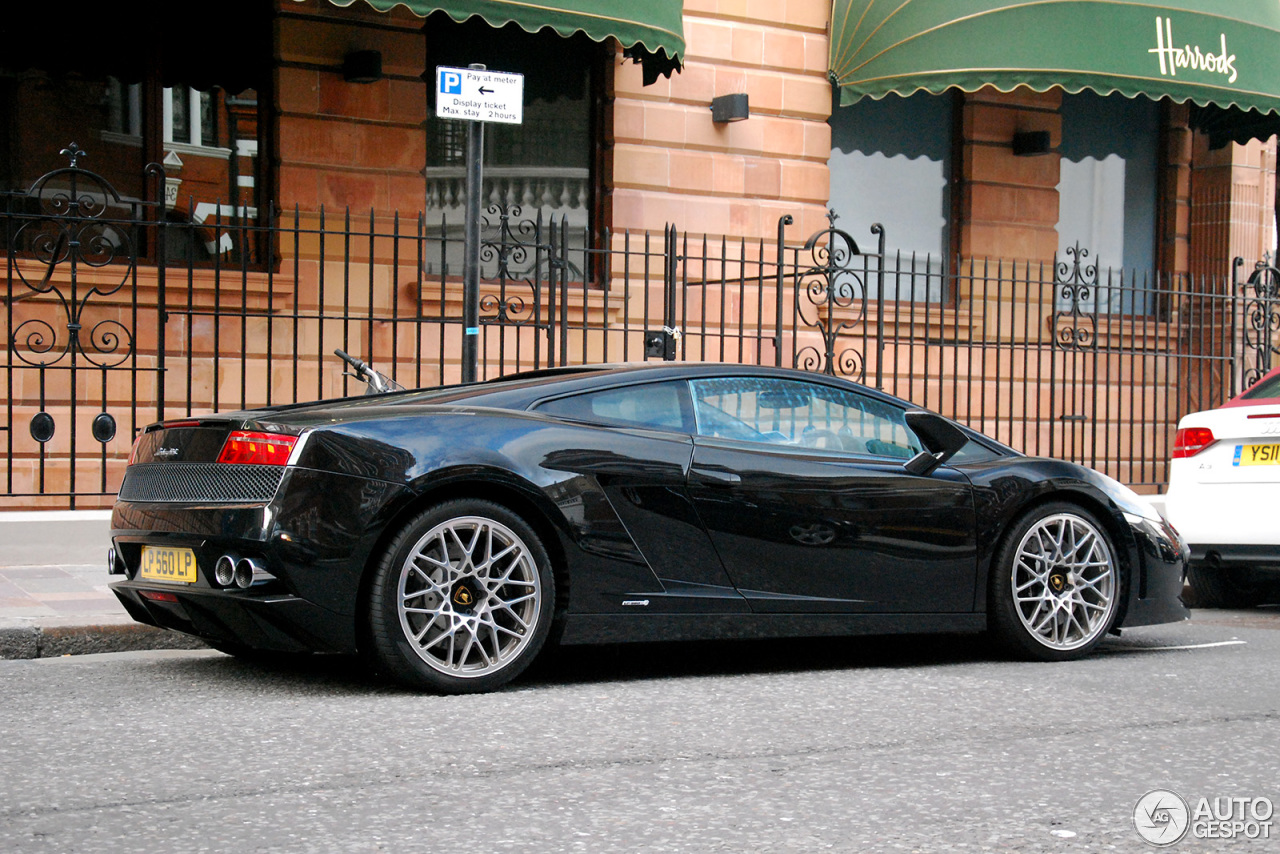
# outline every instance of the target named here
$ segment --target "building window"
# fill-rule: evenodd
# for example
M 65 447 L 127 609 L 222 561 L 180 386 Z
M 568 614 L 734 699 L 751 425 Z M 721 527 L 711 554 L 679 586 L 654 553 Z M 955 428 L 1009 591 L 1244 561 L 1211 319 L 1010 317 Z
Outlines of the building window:
M 224 105 L 226 96 L 221 89 L 202 91 L 187 87 L 165 87 L 162 92 L 163 142 L 216 148 L 219 144 L 218 121 L 219 107 Z M 110 131 L 128 136 L 142 137 L 142 88 L 140 84 L 126 84 L 109 76 L 105 95 L 108 107 L 108 127 Z
M 436 66 L 464 67 L 478 61 L 492 70 L 525 74 L 522 124 L 485 124 L 483 209 L 495 203 L 519 210 L 518 221 L 553 218 L 566 229 L 571 254 L 569 276 L 580 280 L 584 273 L 578 251 L 591 243 L 591 235 L 599 229 L 595 200 L 594 156 L 599 144 L 595 89 L 604 67 L 605 49 L 581 34 L 566 39 L 548 30 L 530 34 L 513 24 L 495 30 L 478 17 L 459 25 L 440 12 L 427 17 L 427 73 L 434 78 Z M 427 124 L 426 208 L 433 229 L 443 227 L 449 237 L 460 236 L 464 225 L 467 122 L 437 119 L 430 103 Z M 461 245 L 449 240 L 441 257 L 426 260 L 430 273 L 461 272 Z
M 0 157 L 0 177 L 5 191 L 26 192 L 43 174 L 67 165 L 67 158 L 58 152 L 74 140 L 86 154 L 77 164 L 104 176 L 125 199 L 137 201 L 146 198 L 144 167 L 148 161 L 142 143 L 142 105 L 135 89 L 108 75 L 76 73 L 51 73 L 37 69 L 0 69 L 0 143 L 5 149 Z M 128 215 L 126 210 L 115 215 Z
M 266 199 L 257 153 L 269 124 L 259 120 L 261 98 L 271 77 L 275 5 L 257 0 L 221 0 L 217 16 L 202 5 L 142 0 L 107 16 L 93 0 L 59 0 L 56 25 L 47 38 L 10 39 L 0 58 L 0 191 L 24 193 L 42 176 L 69 163 L 59 152 L 74 141 L 85 154 L 76 165 L 102 175 L 124 199 L 124 206 L 108 215 L 130 215 L 137 202 L 168 205 L 166 215 L 172 220 L 199 224 L 200 213 L 221 217 L 223 222 L 255 220 L 260 213 L 259 197 Z M 247 255 L 245 248 L 204 233 L 192 238 L 192 260 L 219 255 Z M 145 174 L 146 165 L 163 161 L 169 182 Z
M 163 107 L 165 119 L 165 141 L 209 147 L 217 147 L 219 140 L 216 106 L 224 99 L 221 90 L 201 91 L 186 87 L 163 89 Z
M 896 290 L 885 299 L 939 301 L 943 294 L 942 272 L 949 245 L 948 216 L 950 201 L 948 182 L 951 169 L 952 98 L 921 93 L 907 97 L 889 95 L 879 101 L 865 98 L 850 106 L 834 106 L 831 118 L 832 148 L 829 164 L 831 186 L 829 204 L 841 217 L 835 224 L 850 234 L 864 251 L 875 252 L 875 239 L 869 230 L 872 223 L 883 223 L 891 270 L 897 265 L 912 274 L 896 278 Z
M 216 255 L 238 258 L 243 240 L 232 231 L 239 223 L 256 223 L 260 213 L 258 164 L 259 132 L 257 91 L 249 88 L 233 96 L 216 86 L 202 91 L 188 86 L 162 87 L 153 106 L 145 98 L 146 86 L 107 75 L 0 69 L 0 190 L 24 194 L 42 175 L 68 164 L 60 151 L 74 140 L 85 153 L 77 165 L 102 175 L 122 197 L 122 204 L 107 215 L 122 218 L 144 215 L 136 202 L 156 202 L 157 182 L 144 174 L 147 163 L 163 161 L 166 173 L 164 202 L 169 220 L 197 226 L 170 256 L 176 262 L 210 260 Z M 146 139 L 148 109 L 159 109 L 161 134 L 157 140 Z
M 1143 284 L 1143 277 L 1155 270 L 1159 121 L 1159 104 L 1149 99 L 1099 95 L 1088 91 L 1064 95 L 1061 109 L 1062 129 L 1059 193 L 1059 260 L 1071 261 L 1065 252 L 1078 246 L 1090 253 L 1081 263 L 1097 264 L 1099 284 Z M 1099 294 L 1098 310 L 1146 313 L 1150 306 L 1134 304 L 1133 290 L 1114 287 Z

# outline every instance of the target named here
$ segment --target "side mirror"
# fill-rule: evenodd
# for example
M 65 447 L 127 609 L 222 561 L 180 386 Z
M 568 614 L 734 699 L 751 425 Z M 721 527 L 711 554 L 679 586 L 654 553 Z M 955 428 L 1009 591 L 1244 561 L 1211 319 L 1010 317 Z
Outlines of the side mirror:
M 927 476 L 957 453 L 969 440 L 962 430 L 948 420 L 934 413 L 922 410 L 910 410 L 905 413 L 907 425 L 921 441 L 926 449 L 909 460 L 902 466 L 908 473 L 919 476 Z

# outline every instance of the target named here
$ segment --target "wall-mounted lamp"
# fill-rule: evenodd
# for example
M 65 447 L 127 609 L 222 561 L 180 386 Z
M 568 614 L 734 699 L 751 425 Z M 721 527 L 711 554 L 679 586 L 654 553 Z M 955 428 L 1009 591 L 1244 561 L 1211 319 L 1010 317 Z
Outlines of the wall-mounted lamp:
M 712 118 L 714 123 L 725 123 L 746 120 L 750 114 L 747 93 L 736 93 L 713 98 L 711 105 Z
M 379 50 L 359 50 L 349 52 L 344 56 L 342 69 L 343 77 L 346 82 L 363 84 L 372 83 L 382 79 L 382 56 Z
M 1024 131 L 1015 133 L 1012 140 L 1012 151 L 1015 156 L 1034 156 L 1048 154 L 1052 152 L 1050 133 L 1046 131 Z

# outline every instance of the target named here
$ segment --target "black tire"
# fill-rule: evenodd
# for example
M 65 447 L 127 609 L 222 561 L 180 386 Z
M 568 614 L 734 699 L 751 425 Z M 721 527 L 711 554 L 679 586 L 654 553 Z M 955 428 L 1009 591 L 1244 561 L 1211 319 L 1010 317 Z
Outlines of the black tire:
M 992 564 L 989 591 L 989 622 L 993 635 L 1003 648 L 1021 658 L 1044 661 L 1063 661 L 1083 657 L 1103 639 L 1116 621 L 1126 586 L 1113 543 L 1104 526 L 1087 510 L 1069 502 L 1053 502 L 1034 508 L 1022 516 L 1007 532 Z
M 1187 579 L 1192 591 L 1195 607 L 1223 609 L 1239 609 L 1252 608 L 1262 603 L 1267 599 L 1260 591 L 1239 582 L 1233 569 L 1229 567 L 1210 567 L 1194 564 L 1188 567 Z
M 368 601 L 371 650 L 380 668 L 403 683 L 444 693 L 475 693 L 493 690 L 509 682 L 527 668 L 546 641 L 555 608 L 555 586 L 548 556 L 533 528 L 509 509 L 486 500 L 460 499 L 439 504 L 414 517 L 389 544 L 375 570 Z

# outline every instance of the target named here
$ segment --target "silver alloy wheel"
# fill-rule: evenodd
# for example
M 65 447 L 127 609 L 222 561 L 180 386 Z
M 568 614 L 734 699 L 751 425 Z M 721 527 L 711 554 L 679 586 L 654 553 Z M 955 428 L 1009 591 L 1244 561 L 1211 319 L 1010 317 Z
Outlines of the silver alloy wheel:
M 537 566 L 528 546 L 512 529 L 492 519 L 480 516 L 459 516 L 435 526 L 417 541 L 403 564 L 397 586 L 397 607 L 401 627 L 414 652 L 431 668 L 453 677 L 474 678 L 496 673 L 515 660 L 534 635 L 544 597 Z
M 1067 652 L 1085 646 L 1107 629 L 1117 602 L 1117 572 L 1114 559 L 1105 537 L 1090 521 L 1071 513 L 1057 513 L 1037 520 L 1021 540 L 1015 552 L 1010 581 L 1014 606 L 1022 625 L 1037 642 L 1050 649 Z

